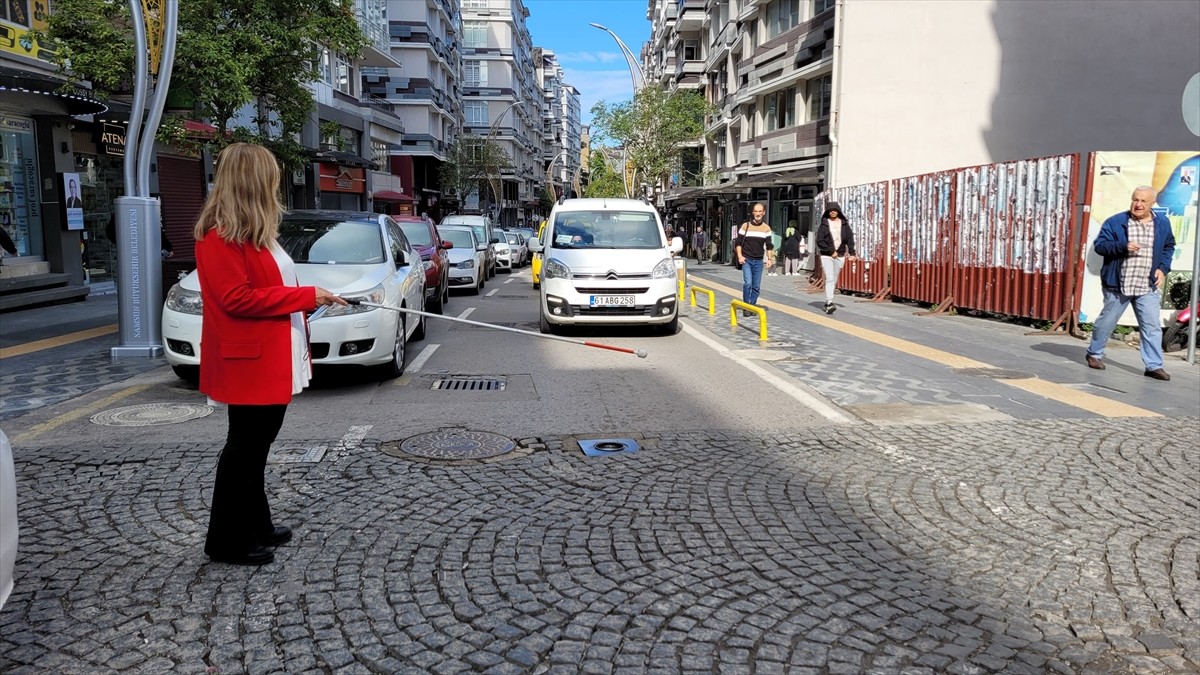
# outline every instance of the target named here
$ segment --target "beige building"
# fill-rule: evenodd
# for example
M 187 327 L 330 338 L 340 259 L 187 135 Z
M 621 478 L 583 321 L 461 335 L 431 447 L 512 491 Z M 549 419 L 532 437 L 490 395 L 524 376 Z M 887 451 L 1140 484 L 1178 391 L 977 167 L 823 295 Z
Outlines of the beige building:
M 686 168 L 696 158 L 683 148 L 679 181 L 664 192 L 665 204 L 685 219 L 728 226 L 743 219 L 746 206 L 756 200 L 768 203 L 768 219 L 780 233 L 790 220 L 809 223 L 811 199 L 818 190 L 943 169 L 1061 153 L 1106 149 L 1146 150 L 1200 147 L 1185 119 L 1184 87 L 1200 70 L 1200 2 L 1170 0 L 904 0 L 648 0 L 652 32 L 641 53 L 647 81 L 672 88 L 699 87 L 719 111 L 708 119 L 702 162 L 706 181 L 694 180 Z

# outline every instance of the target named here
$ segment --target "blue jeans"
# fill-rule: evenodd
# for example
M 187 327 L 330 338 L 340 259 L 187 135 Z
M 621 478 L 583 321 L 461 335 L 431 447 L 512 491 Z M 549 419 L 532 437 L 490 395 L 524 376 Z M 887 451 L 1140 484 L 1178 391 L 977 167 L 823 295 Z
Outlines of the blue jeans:
M 747 257 L 742 269 L 743 275 L 743 286 L 742 290 L 743 296 L 743 301 L 750 304 L 756 304 L 760 291 L 764 263 L 762 258 L 755 259 Z
M 1087 354 L 1098 359 L 1103 359 L 1106 343 L 1117 325 L 1119 319 L 1132 301 L 1140 335 L 1140 351 L 1146 370 L 1155 370 L 1163 367 L 1161 317 L 1160 313 L 1161 301 L 1161 292 L 1156 290 L 1140 296 L 1127 296 L 1104 288 L 1104 306 L 1099 316 L 1095 321 L 1090 345 Z

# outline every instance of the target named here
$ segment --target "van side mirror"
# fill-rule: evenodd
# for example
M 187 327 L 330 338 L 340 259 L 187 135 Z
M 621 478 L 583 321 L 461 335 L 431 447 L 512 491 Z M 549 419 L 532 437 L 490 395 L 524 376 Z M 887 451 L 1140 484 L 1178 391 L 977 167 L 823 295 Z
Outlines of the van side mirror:
M 544 248 L 536 236 L 527 240 L 527 244 L 528 250 L 536 253 L 540 253 Z

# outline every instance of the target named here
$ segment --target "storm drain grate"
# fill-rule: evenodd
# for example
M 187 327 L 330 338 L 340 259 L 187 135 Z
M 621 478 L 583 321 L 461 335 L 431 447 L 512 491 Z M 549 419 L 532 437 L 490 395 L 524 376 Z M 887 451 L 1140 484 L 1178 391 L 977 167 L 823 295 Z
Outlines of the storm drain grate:
M 632 438 L 609 438 L 602 439 L 578 440 L 578 444 L 586 456 L 593 457 L 599 457 L 622 453 L 636 453 L 640 448 L 639 444 Z
M 474 391 L 503 391 L 506 387 L 506 378 L 498 377 L 477 377 L 451 376 L 438 379 L 432 383 L 431 389 L 440 390 Z

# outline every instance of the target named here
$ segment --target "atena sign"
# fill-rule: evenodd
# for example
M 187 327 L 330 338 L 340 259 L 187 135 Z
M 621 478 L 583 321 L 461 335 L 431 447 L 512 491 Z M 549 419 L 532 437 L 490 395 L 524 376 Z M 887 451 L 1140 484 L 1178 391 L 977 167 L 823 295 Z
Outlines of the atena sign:
M 123 156 L 125 151 L 126 130 L 124 126 L 103 123 L 100 129 L 99 136 L 99 144 L 103 150 L 104 154 L 114 156 Z

